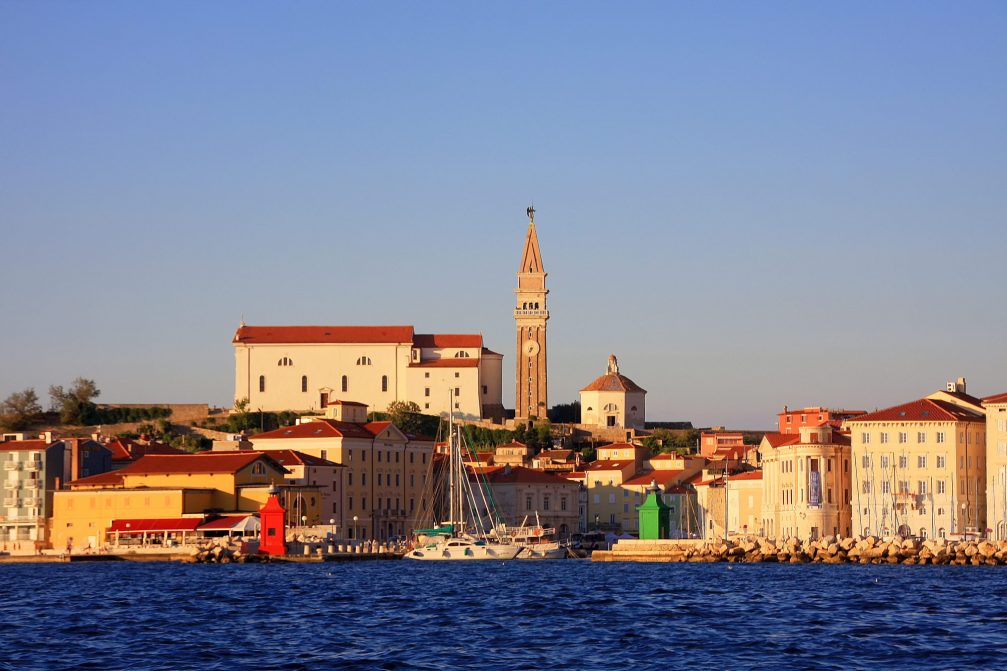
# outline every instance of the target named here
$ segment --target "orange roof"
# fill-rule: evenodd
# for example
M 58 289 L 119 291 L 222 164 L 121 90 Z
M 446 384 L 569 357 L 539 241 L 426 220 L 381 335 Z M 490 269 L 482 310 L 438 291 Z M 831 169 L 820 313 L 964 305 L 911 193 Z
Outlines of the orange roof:
M 337 400 L 331 400 L 326 404 L 330 406 L 334 405 L 345 406 L 367 407 L 367 404 L 358 402 L 341 400 L 335 399 Z
M 643 485 L 650 485 L 652 481 L 656 480 L 659 485 L 666 488 L 671 485 L 676 485 L 683 481 L 681 471 L 655 470 L 639 472 L 629 479 L 624 481 L 622 485 L 630 485 L 634 486 Z
M 183 450 L 156 442 L 141 443 L 129 438 L 115 438 L 103 444 L 112 454 L 112 461 L 131 461 L 149 454 L 187 454 Z
M 237 330 L 233 339 L 233 343 L 270 344 L 333 343 L 386 343 L 405 344 L 413 342 L 413 326 L 241 326 Z
M 361 438 L 370 439 L 374 436 L 363 425 L 325 418 L 302 423 L 251 436 L 249 439 L 254 443 L 255 440 L 276 439 L 328 438 Z
M 634 382 L 625 376 L 618 373 L 606 373 L 595 380 L 580 391 L 604 391 L 627 392 L 641 392 L 646 393 L 646 390 L 640 387 Z
M 800 444 L 800 434 L 786 434 L 775 432 L 764 434 L 764 439 L 772 448 L 777 448 L 782 446 Z
M 448 358 L 434 359 L 420 362 L 410 363 L 408 367 L 429 368 L 466 368 L 479 366 L 479 359 L 470 357 L 466 358 Z
M 71 486 L 87 486 L 108 487 L 123 485 L 123 478 L 120 471 L 116 470 L 88 477 L 78 479 L 67 484 Z
M 544 450 L 537 455 L 538 458 L 555 460 L 570 461 L 574 456 L 574 450 Z
M 491 469 L 481 469 L 489 482 L 494 485 L 505 484 L 568 484 L 568 479 L 560 477 L 551 473 L 519 466 L 508 467 L 504 466 Z
M 61 441 L 56 441 L 53 443 L 47 443 L 43 440 L 23 440 L 21 441 L 10 441 L 0 442 L 0 451 L 44 450 L 50 445 Z
M 212 454 L 250 454 L 255 453 L 267 456 L 283 466 L 294 465 L 339 467 L 344 469 L 345 465 L 340 464 L 295 450 L 289 449 L 272 449 L 268 450 L 249 450 L 227 451 L 216 451 Z
M 413 338 L 413 343 L 415 347 L 426 348 L 483 348 L 483 337 L 479 334 L 415 334 Z
M 584 471 L 572 471 L 568 472 L 561 472 L 555 474 L 560 477 L 571 479 L 584 479 L 586 475 Z
M 622 470 L 627 466 L 633 464 L 633 460 L 597 460 L 587 465 L 585 471 Z
M 124 475 L 137 475 L 183 473 L 234 473 L 261 459 L 269 461 L 282 472 L 287 471 L 263 452 L 255 451 L 246 452 L 207 452 L 179 455 L 150 455 L 142 457 L 116 473 Z
M 988 404 L 1001 403 L 1007 403 L 1007 393 L 998 394 L 989 396 L 982 399 L 983 404 L 990 403 Z
M 865 414 L 849 420 L 848 423 L 877 422 L 898 422 L 915 421 L 919 422 L 952 421 L 984 421 L 984 416 L 980 414 L 946 401 L 935 399 L 924 398 L 900 405 Z

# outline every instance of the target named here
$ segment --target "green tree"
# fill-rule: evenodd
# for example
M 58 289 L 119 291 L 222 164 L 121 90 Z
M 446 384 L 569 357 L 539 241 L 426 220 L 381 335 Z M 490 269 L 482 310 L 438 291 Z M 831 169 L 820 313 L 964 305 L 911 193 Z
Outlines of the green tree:
M 422 430 L 424 423 L 418 403 L 408 401 L 393 401 L 388 407 L 386 411 L 390 421 L 398 428 L 404 432 L 409 433 L 416 433 Z
M 548 412 L 549 420 L 555 423 L 580 423 L 581 419 L 581 406 L 579 401 L 574 401 L 570 403 L 554 405 Z
M 101 393 L 94 381 L 89 379 L 79 377 L 74 380 L 69 389 L 65 390 L 61 385 L 50 386 L 49 393 L 53 410 L 59 413 L 61 422 L 65 424 L 87 424 L 92 422 L 96 413 L 96 406 L 93 401 Z
M 0 405 L 0 421 L 8 430 L 20 430 L 28 427 L 43 412 L 37 394 L 33 388 L 28 388 L 20 392 L 11 393 Z

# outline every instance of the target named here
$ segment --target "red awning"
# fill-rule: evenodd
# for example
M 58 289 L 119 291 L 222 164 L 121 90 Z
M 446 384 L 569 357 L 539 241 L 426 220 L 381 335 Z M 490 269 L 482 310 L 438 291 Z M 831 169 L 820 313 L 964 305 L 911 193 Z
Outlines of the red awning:
M 203 523 L 203 518 L 170 518 L 166 519 L 127 519 L 113 520 L 112 524 L 109 529 L 110 532 L 117 532 L 121 534 L 129 534 L 149 532 L 171 532 L 194 531 Z
M 229 516 L 231 515 L 217 518 L 206 522 L 198 527 L 200 531 L 211 530 L 239 530 L 244 528 L 246 522 L 251 515 Z

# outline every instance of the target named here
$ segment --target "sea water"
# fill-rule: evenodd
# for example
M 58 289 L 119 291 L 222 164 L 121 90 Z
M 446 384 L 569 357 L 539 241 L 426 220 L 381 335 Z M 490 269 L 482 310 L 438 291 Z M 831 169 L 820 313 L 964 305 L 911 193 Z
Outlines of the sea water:
M 162 669 L 166 670 L 309 669 L 600 669 L 1007 669 L 1007 567 L 591 563 L 587 561 L 513 562 L 452 562 L 364 561 L 348 563 L 248 565 L 187 565 L 172 563 L 21 564 L 0 566 L 0 670 Z

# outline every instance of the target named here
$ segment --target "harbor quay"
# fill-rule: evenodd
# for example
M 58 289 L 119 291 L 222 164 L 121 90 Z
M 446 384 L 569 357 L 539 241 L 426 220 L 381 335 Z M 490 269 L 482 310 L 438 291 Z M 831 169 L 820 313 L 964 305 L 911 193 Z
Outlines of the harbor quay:
M 597 550 L 592 555 L 592 560 L 602 562 L 662 562 L 666 563 L 695 562 L 784 563 L 946 565 L 1007 566 L 1007 541 L 926 539 L 922 541 L 897 537 L 881 539 L 872 536 L 840 538 L 831 537 L 804 541 L 794 538 L 781 542 L 759 537 L 726 540 L 632 539 L 619 540 L 610 550 Z

